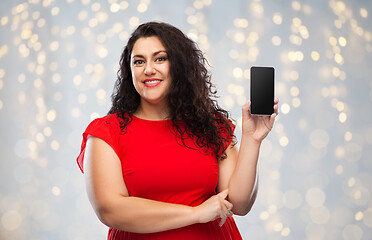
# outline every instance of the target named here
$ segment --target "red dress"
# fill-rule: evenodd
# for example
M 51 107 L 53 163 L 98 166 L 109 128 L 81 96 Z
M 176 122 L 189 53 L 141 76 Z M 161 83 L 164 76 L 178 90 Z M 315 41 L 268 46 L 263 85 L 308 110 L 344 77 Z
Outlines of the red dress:
M 121 162 L 124 180 L 130 196 L 140 197 L 164 202 L 195 206 L 199 205 L 216 193 L 216 188 L 218 180 L 218 164 L 214 155 L 206 153 L 193 143 L 192 139 L 185 139 L 186 144 L 194 149 L 188 148 L 183 145 L 180 138 L 176 137 L 170 129 L 172 125 L 171 120 L 157 121 L 144 120 L 133 116 L 133 120 L 128 124 L 125 131 L 121 132 L 118 118 L 114 114 L 93 120 L 83 134 L 83 140 L 80 153 L 77 159 L 80 169 L 83 170 L 83 164 L 86 141 L 88 135 L 99 137 L 111 146 L 118 156 Z M 109 228 L 108 239 L 112 240 L 137 239 L 181 240 L 186 239 L 198 240 L 215 239 L 242 239 L 234 220 L 230 216 L 221 228 L 218 224 L 219 220 L 201 224 L 195 224 L 177 229 L 154 233 L 144 234 L 132 233 Z

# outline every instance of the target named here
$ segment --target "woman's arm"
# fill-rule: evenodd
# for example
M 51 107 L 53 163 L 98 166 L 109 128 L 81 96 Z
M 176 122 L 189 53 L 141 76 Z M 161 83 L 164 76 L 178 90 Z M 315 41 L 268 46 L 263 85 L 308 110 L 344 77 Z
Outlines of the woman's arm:
M 84 168 L 87 192 L 90 201 L 98 217 L 106 225 L 121 230 L 140 233 L 146 233 L 163 231 L 182 227 L 196 223 L 202 223 L 212 221 L 218 218 L 222 219 L 221 223 L 225 222 L 226 216 L 232 216 L 231 210 L 232 206 L 226 199 L 228 192 L 226 191 L 212 197 L 198 207 L 193 207 L 177 204 L 167 203 L 129 196 L 123 177 L 121 165 L 120 161 L 114 150 L 105 142 L 98 137 L 89 136 L 86 147 L 84 159 Z
M 257 166 L 260 148 L 262 140 L 265 138 L 272 128 L 277 114 L 279 100 L 275 98 L 274 105 L 274 113 L 270 116 L 254 116 L 249 113 L 250 103 L 243 106 L 242 110 L 243 122 L 242 135 L 240 149 L 236 146 L 232 148 L 230 147 L 226 150 L 227 158 L 219 162 L 219 175 L 218 192 L 228 188 L 229 190 L 228 200 L 234 205 L 233 210 L 234 214 L 241 215 L 246 215 L 252 207 L 257 195 L 258 185 L 258 179 Z

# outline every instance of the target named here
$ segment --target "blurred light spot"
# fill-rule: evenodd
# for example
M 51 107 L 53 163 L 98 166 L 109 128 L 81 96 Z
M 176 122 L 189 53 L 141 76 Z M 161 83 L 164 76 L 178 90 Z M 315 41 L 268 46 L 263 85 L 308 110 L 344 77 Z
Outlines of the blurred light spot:
M 243 28 L 247 28 L 248 26 L 248 21 L 246 19 L 242 18 L 236 18 L 238 19 L 234 19 L 234 24 L 236 27 Z
M 79 118 L 81 114 L 80 109 L 76 107 L 72 109 L 71 114 L 73 118 Z
M 292 99 L 292 103 L 293 107 L 297 108 L 300 107 L 301 103 L 301 102 L 300 98 L 296 97 Z
M 264 11 L 264 10 L 261 4 L 257 2 L 252 2 L 250 6 L 252 11 L 257 14 L 260 15 L 262 15 Z
M 73 58 L 74 59 L 70 59 L 68 63 L 69 67 L 71 68 L 75 68 L 77 65 L 77 60 Z
M 84 69 L 87 74 L 91 74 L 93 72 L 94 68 L 92 64 L 89 64 L 85 65 Z
M 20 91 L 18 94 L 18 100 L 20 104 L 24 104 L 26 101 L 26 95 L 24 91 Z
M 279 232 L 283 229 L 283 225 L 280 221 L 279 223 L 276 223 L 273 228 L 274 231 Z
M 199 0 L 195 1 L 194 0 L 193 6 L 197 9 L 201 9 L 205 6 L 204 5 L 202 1 L 197 1 Z
M 361 7 L 360 12 L 361 17 L 366 18 L 368 18 L 368 13 L 367 9 L 363 8 L 362 9 Z
M 41 133 L 37 133 L 36 136 L 36 141 L 40 143 L 44 142 L 45 138 L 43 134 Z
M 128 33 L 124 31 L 125 32 L 121 32 L 119 35 L 119 39 L 122 41 L 124 41 L 128 39 Z
M 278 36 L 274 36 L 273 38 L 272 36 L 272 41 L 273 45 L 278 46 L 280 46 L 281 42 L 281 38 Z
M 249 79 L 250 79 L 250 69 L 245 69 L 243 74 L 244 78 Z
M 298 46 L 302 44 L 302 39 L 298 36 L 292 34 L 291 36 L 290 34 L 290 39 L 289 37 L 291 43 L 295 45 L 299 45 Z
M 56 74 L 53 74 L 52 78 L 53 82 L 57 84 L 58 83 L 60 82 L 62 78 L 60 74 L 58 73 L 54 73 Z
M 14 210 L 11 210 L 7 211 L 2 215 L 1 222 L 4 229 L 8 231 L 14 231 L 18 229 L 21 225 L 23 220 L 22 216 L 18 213 L 19 212 Z
M 187 22 L 192 25 L 196 24 L 198 22 L 198 18 L 193 15 L 187 17 Z
M 235 104 L 234 100 L 230 95 L 226 95 L 223 99 L 223 102 L 226 107 L 226 108 L 231 109 L 233 108 Z
M 3 103 L 0 99 L 0 111 L 3 107 Z
M 136 17 L 131 17 L 129 21 L 129 23 L 131 27 L 135 27 L 135 26 L 139 25 L 139 19 Z
M 147 4 L 143 3 L 140 3 L 137 8 L 137 11 L 141 13 L 142 13 L 146 12 L 148 7 L 147 8 Z
M 49 44 L 49 49 L 52 51 L 57 51 L 59 47 L 59 42 L 58 41 L 54 41 Z
M 342 123 L 346 122 L 347 118 L 347 117 L 346 113 L 342 112 L 339 114 L 339 121 Z
M 281 232 L 281 235 L 285 237 L 289 236 L 291 231 L 290 232 L 290 228 L 286 227 L 287 228 L 283 228 Z
M 271 214 L 275 214 L 276 213 L 278 209 L 276 205 L 272 204 L 268 207 L 268 212 Z
M 338 41 L 340 46 L 345 47 L 347 43 L 347 42 L 346 38 L 342 37 L 339 37 Z
M 292 4 L 292 6 L 293 10 L 298 11 L 302 10 L 301 9 L 301 3 L 297 1 L 293 1 Z
M 3 16 L 3 18 L 2 16 L 0 22 L 2 26 L 5 26 L 8 22 L 8 17 L 7 16 Z
M 283 147 L 287 146 L 289 144 L 289 140 L 286 136 L 282 136 L 279 140 L 280 145 Z
M 52 110 L 49 110 L 47 114 L 47 120 L 51 122 L 55 120 L 56 116 L 56 112 L 53 108 Z
M 74 75 L 73 81 L 74 85 L 78 86 L 79 85 L 82 83 L 82 76 L 80 75 L 76 75 L 75 77 Z
M 98 24 L 98 19 L 97 18 L 93 18 L 91 19 L 90 19 L 88 23 L 89 27 L 93 28 L 97 26 Z
M 302 203 L 302 199 L 301 194 L 294 190 L 290 190 L 286 192 L 285 192 L 283 196 L 283 202 L 285 207 L 289 209 L 295 209 L 300 207 Z
M 290 109 L 290 105 L 286 103 L 285 103 L 283 104 L 282 104 L 280 109 L 280 113 L 287 114 L 289 113 Z
M 53 185 L 52 190 L 53 195 L 58 196 L 61 194 L 61 191 L 59 187 L 55 186 L 54 187 Z
M 78 98 L 78 102 L 81 104 L 82 104 L 86 103 L 87 99 L 87 96 L 84 94 L 79 94 Z
M 350 141 L 352 140 L 352 133 L 348 131 L 347 131 L 344 136 L 345 141 L 349 142 Z
M 52 129 L 49 127 L 45 127 L 43 131 L 44 135 L 48 137 L 50 137 L 52 134 Z
M 281 13 L 275 13 L 273 17 L 273 22 L 278 25 L 282 24 L 282 18 Z
M 99 46 L 96 46 L 95 51 L 97 55 L 101 58 L 105 58 L 108 54 L 108 52 L 107 48 L 101 45 L 97 45 Z
M 233 76 L 236 78 L 240 78 L 243 76 L 243 72 L 242 69 L 237 67 L 238 68 L 234 68 L 233 71 Z
M 90 115 L 90 120 L 93 121 L 95 119 L 100 117 L 101 116 L 97 113 L 95 112 Z
M 343 56 L 337 53 L 338 54 L 335 54 L 334 58 L 335 62 L 341 65 L 345 62 L 344 61 Z
M 329 38 L 329 42 L 331 46 L 336 46 L 337 44 L 337 39 L 336 38 L 332 36 L 332 37 Z
M 96 97 L 99 99 L 105 99 L 106 95 L 106 91 L 103 89 L 98 89 L 96 92 Z
M 290 80 L 294 81 L 298 80 L 299 76 L 299 73 L 296 71 L 294 70 L 290 72 L 289 76 Z
M 367 204 L 369 202 L 370 198 L 370 192 L 367 188 L 360 186 L 356 187 L 351 191 L 351 196 L 354 204 L 356 205 L 363 206 Z
M 290 91 L 291 95 L 296 97 L 297 96 L 299 95 L 299 88 L 295 86 L 294 86 L 292 87 L 291 87 Z
M 5 55 L 8 53 L 8 46 L 6 45 L 4 45 L 0 47 L 0 59 Z
M 51 10 L 51 15 L 54 16 L 58 15 L 58 14 L 60 10 L 58 7 L 53 7 Z
M 324 192 L 319 188 L 310 188 L 306 193 L 306 202 L 312 207 L 320 207 L 324 204 L 325 200 L 326 197 Z
M 238 43 L 243 43 L 245 39 L 245 37 L 244 33 L 240 32 L 237 32 L 234 36 L 234 40 Z
M 129 5 L 127 1 L 121 1 L 120 4 L 120 9 L 123 10 L 127 9 Z
M 113 3 L 112 5 L 111 3 L 110 10 L 111 12 L 115 13 L 119 11 L 121 7 L 119 4 L 115 3 Z
M 330 214 L 329 209 L 323 206 L 319 206 L 321 207 L 315 207 L 311 208 L 309 214 L 312 221 L 317 224 L 324 224 L 328 222 L 330 218 Z
M 316 148 L 323 148 L 327 146 L 329 142 L 329 136 L 327 132 L 324 130 L 322 129 L 318 129 L 313 131 L 310 133 L 310 141 L 311 145 L 315 147 Z
M 53 140 L 50 145 L 51 149 L 55 150 L 56 152 L 58 150 L 60 146 L 58 141 L 57 140 Z
M 343 229 L 342 234 L 344 240 L 358 240 L 362 239 L 363 234 L 363 230 L 358 226 L 354 224 L 349 224 Z
M 344 148 L 339 146 L 335 149 L 335 156 L 338 158 L 343 158 L 345 156 L 346 152 Z
M 363 218 L 363 212 L 359 211 L 355 214 L 354 219 L 357 221 L 361 221 Z
M 342 165 L 338 165 L 335 170 L 336 174 L 341 175 L 343 172 L 343 166 Z
M 260 213 L 260 219 L 263 221 L 267 220 L 269 217 L 270 216 L 268 212 L 266 211 L 264 211 Z
M 316 51 L 312 51 L 311 53 L 311 57 L 313 61 L 318 61 L 320 57 L 319 53 Z
M 88 16 L 88 12 L 84 10 L 83 10 L 79 12 L 78 15 L 78 19 L 81 21 L 85 20 Z

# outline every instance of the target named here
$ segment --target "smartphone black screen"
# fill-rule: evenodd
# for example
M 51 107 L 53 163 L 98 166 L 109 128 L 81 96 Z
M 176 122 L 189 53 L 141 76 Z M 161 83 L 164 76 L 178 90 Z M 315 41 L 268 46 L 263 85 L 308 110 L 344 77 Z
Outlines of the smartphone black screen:
M 251 67 L 250 93 L 251 103 L 251 114 L 258 115 L 271 115 L 274 111 L 273 107 L 274 105 L 274 67 Z

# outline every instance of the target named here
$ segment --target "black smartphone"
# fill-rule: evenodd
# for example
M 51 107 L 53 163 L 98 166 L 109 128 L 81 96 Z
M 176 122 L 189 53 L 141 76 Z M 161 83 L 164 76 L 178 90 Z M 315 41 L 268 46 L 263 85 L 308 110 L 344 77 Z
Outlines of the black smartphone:
M 250 86 L 251 114 L 256 115 L 270 115 L 275 112 L 273 108 L 274 104 L 274 79 L 275 71 L 273 67 L 262 67 L 252 66 L 250 70 L 251 71 L 250 82 Z

